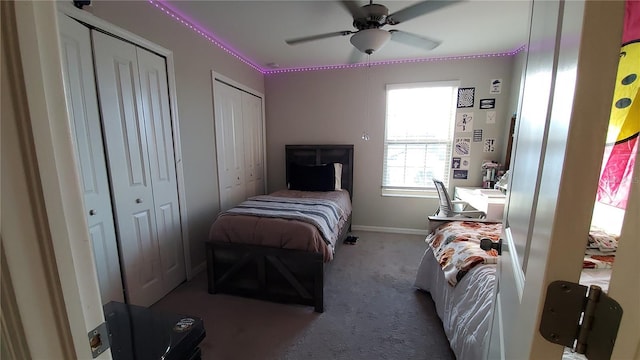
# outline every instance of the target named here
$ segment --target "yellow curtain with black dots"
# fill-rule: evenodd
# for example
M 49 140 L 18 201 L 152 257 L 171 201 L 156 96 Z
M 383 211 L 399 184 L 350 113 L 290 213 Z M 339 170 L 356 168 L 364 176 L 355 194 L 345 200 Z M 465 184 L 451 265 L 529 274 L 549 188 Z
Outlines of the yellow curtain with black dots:
M 625 210 L 630 187 L 633 183 L 640 181 L 640 174 L 633 174 L 633 168 L 638 152 L 638 141 L 640 126 L 640 1 L 634 0 L 626 0 L 626 6 L 622 44 L 613 102 L 612 106 L 602 169 L 598 188 L 597 201 Z

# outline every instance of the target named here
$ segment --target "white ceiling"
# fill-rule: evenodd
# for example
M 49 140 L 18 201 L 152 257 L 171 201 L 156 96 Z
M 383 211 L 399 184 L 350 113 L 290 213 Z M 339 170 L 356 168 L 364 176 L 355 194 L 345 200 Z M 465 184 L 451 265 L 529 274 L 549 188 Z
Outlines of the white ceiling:
M 344 30 L 354 30 L 350 13 L 337 1 L 213 1 L 163 0 L 162 3 L 175 10 L 258 67 L 267 70 L 279 67 L 280 69 L 334 65 L 349 63 L 353 48 L 346 35 L 290 46 L 285 43 L 286 39 L 296 38 Z M 371 56 L 371 62 L 393 60 L 434 58 L 499 53 L 512 51 L 527 43 L 530 0 L 504 0 L 500 1 L 470 0 L 456 3 L 394 26 L 385 25 L 383 29 L 398 29 L 442 41 L 441 45 L 433 50 L 427 51 L 392 41 Z M 374 2 L 388 6 L 390 14 L 418 2 L 414 1 L 379 0 Z M 362 53 L 361 61 L 366 62 L 368 57 Z M 366 1 L 358 1 L 361 6 Z

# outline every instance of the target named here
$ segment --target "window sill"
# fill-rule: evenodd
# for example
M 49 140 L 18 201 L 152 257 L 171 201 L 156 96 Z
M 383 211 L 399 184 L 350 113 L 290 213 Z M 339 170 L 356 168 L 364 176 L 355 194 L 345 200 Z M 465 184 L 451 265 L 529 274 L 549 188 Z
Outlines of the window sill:
M 412 190 L 398 190 L 382 189 L 381 195 L 384 197 L 396 197 L 419 198 L 428 198 L 432 199 L 433 198 L 437 199 L 438 197 L 437 191 L 435 189 L 431 190 L 418 191 Z

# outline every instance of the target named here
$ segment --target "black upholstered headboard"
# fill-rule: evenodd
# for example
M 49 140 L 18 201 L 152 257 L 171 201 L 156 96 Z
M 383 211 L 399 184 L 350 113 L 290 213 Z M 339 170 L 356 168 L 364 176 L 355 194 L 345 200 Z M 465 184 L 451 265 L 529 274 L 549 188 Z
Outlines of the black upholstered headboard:
M 351 198 L 353 197 L 353 145 L 285 145 L 286 157 L 285 156 L 286 175 L 286 182 L 289 184 L 290 164 L 294 163 L 300 165 L 319 165 L 331 163 L 342 163 L 342 176 L 341 180 L 342 188 L 348 191 Z

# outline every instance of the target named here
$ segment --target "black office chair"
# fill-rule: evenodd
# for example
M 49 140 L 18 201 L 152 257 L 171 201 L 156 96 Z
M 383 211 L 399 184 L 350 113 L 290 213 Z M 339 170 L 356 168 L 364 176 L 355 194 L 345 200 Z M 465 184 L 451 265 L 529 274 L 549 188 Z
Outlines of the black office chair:
M 483 211 L 473 210 L 464 210 L 468 205 L 466 201 L 456 200 L 452 201 L 443 182 L 435 179 L 433 179 L 439 198 L 439 207 L 434 216 L 439 217 L 454 217 L 477 218 L 483 219 L 487 216 Z

